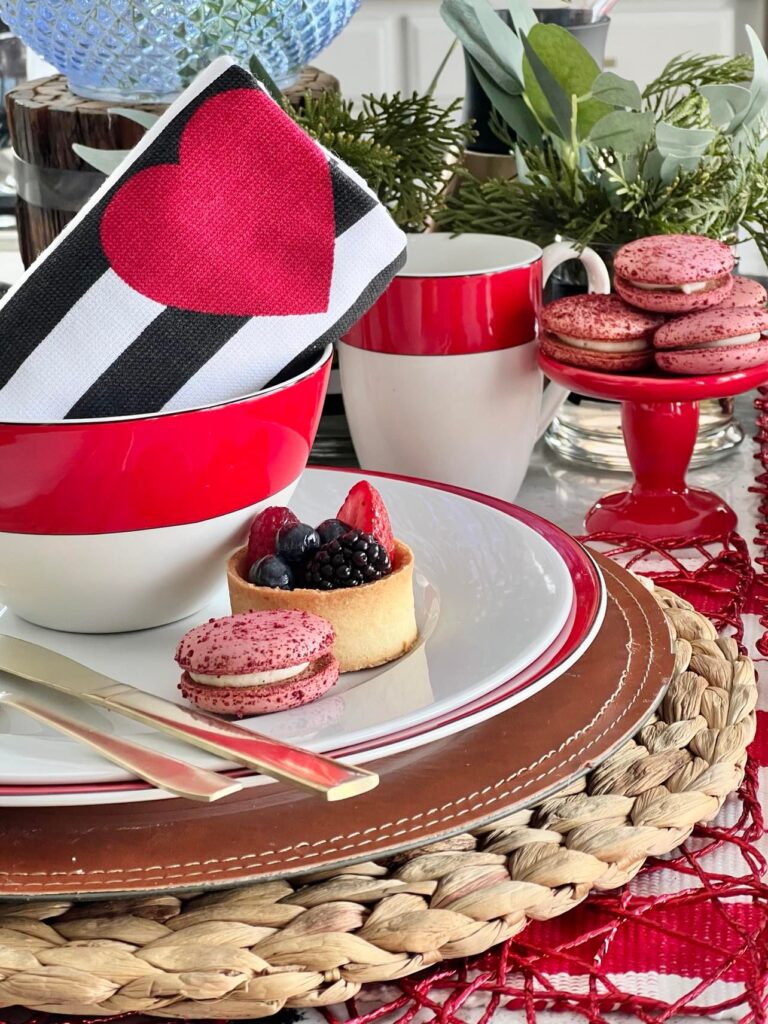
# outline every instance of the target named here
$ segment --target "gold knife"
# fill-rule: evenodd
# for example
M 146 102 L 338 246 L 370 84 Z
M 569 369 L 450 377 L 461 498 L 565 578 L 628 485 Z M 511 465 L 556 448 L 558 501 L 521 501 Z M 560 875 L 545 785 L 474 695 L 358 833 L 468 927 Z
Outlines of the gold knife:
M 43 703 L 5 688 L 0 681 L 0 706 L 12 708 L 88 746 L 105 758 L 154 786 L 181 797 L 206 802 L 210 802 L 243 789 L 237 781 L 197 767 L 156 751 L 148 749 L 135 742 L 101 732 L 71 715 L 46 707 Z
M 276 778 L 325 795 L 328 800 L 336 801 L 359 795 L 377 787 L 379 779 L 376 774 L 254 732 L 208 714 L 173 703 L 111 678 L 45 647 L 7 635 L 0 635 L 0 669 L 135 719 L 209 752 Z

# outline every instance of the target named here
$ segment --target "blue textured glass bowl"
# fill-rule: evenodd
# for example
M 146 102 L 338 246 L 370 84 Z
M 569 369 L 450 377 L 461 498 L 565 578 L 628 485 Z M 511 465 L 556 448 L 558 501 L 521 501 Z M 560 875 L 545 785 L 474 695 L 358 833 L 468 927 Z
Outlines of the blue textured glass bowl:
M 166 101 L 178 94 L 213 58 L 228 53 L 245 66 L 255 53 L 278 84 L 284 86 L 294 81 L 300 68 L 324 49 L 349 21 L 360 0 L 0 0 L 0 16 L 33 50 L 66 75 L 74 92 L 91 98 L 128 101 Z

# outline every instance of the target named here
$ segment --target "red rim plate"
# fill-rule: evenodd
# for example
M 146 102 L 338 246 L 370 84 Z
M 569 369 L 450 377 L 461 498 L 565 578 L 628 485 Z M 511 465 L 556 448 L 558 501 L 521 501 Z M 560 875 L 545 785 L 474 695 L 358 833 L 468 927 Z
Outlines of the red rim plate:
M 573 581 L 574 599 L 566 624 L 549 649 L 526 669 L 489 693 L 451 712 L 370 742 L 340 748 L 330 752 L 331 756 L 345 757 L 418 736 L 482 711 L 534 684 L 574 655 L 594 627 L 603 604 L 604 584 L 596 564 L 581 544 L 559 527 L 534 513 L 498 498 L 450 485 L 394 474 L 338 467 L 310 467 L 310 472 L 339 472 L 410 483 L 457 495 L 495 509 L 533 529 L 545 538 L 565 561 Z M 152 789 L 151 785 L 137 780 L 116 783 L 84 784 L 63 784 L 59 786 L 16 786 L 0 785 L 0 797 L 18 797 L 132 792 Z M 236 778 L 250 777 L 254 774 L 249 768 L 227 770 L 221 774 Z

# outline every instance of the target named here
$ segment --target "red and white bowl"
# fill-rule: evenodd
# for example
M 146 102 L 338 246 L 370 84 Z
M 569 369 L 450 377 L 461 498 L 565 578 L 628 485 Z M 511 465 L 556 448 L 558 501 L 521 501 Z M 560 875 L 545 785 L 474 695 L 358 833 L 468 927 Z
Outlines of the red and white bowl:
M 24 618 L 48 628 L 76 632 L 119 632 L 142 629 L 171 622 L 200 610 L 222 583 L 226 554 L 241 541 L 249 520 L 264 505 L 287 503 L 305 467 L 317 431 L 330 371 L 332 351 L 330 345 L 309 370 L 285 383 L 233 402 L 197 410 L 140 417 L 31 424 L 0 423 L 0 601 Z

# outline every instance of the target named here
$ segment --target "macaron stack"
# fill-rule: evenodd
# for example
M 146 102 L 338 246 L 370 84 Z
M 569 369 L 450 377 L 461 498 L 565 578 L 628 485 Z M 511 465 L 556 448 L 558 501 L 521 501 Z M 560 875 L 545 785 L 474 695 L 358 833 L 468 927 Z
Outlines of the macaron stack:
M 713 239 L 691 235 L 667 235 L 639 239 L 620 248 L 614 260 L 614 295 L 580 295 L 559 300 L 545 307 L 541 318 L 543 351 L 558 361 L 596 371 L 612 373 L 643 372 L 654 364 L 664 372 L 683 375 L 719 374 L 768 363 L 768 294 L 759 283 L 734 276 L 734 257 L 730 247 Z

